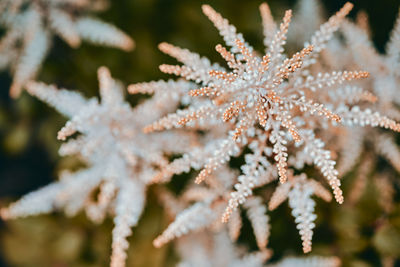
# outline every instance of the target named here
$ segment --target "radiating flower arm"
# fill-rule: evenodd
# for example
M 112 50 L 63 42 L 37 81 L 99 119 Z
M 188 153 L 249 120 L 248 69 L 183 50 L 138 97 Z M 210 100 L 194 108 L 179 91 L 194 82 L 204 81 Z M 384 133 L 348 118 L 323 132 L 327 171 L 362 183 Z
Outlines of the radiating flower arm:
M 342 119 L 342 124 L 349 126 L 357 125 L 364 126 L 368 125 L 374 127 L 380 127 L 392 130 L 398 132 L 400 131 L 400 124 L 397 122 L 383 115 L 376 111 L 375 112 L 369 109 L 361 110 L 359 106 L 354 106 L 349 110 L 346 106 L 341 106 L 335 111 Z
M 271 11 L 267 3 L 262 3 L 259 8 L 262 19 L 262 23 L 264 36 L 264 43 L 265 47 L 269 47 L 277 30 L 277 27 L 272 16 Z
M 298 229 L 301 236 L 304 254 L 311 251 L 311 242 L 313 233 L 312 229 L 315 227 L 315 223 L 316 215 L 313 213 L 315 204 L 314 200 L 311 199 L 311 195 L 313 194 L 313 188 L 310 187 L 300 182 L 294 184 L 292 190 L 288 194 L 289 201 L 289 205 L 292 209 L 292 214 L 295 218 L 295 221 Z
M 131 228 L 136 225 L 143 210 L 145 198 L 145 189 L 144 185 L 137 181 L 127 179 L 120 185 L 119 192 L 116 202 L 116 216 L 113 221 L 115 225 L 112 234 L 113 235 L 111 260 L 110 267 L 116 267 L 125 266 L 126 257 L 127 257 L 126 251 L 129 246 L 127 239 L 132 233 Z
M 399 10 L 397 18 L 395 22 L 394 27 L 391 33 L 389 41 L 386 45 L 386 50 L 385 48 L 388 57 L 391 62 L 394 63 L 397 68 L 393 68 L 396 69 L 400 66 L 400 61 L 399 57 L 400 53 L 400 10 Z
M 75 48 L 81 45 L 81 39 L 77 31 L 76 31 L 73 19 L 68 13 L 64 12 L 60 9 L 52 9 L 51 11 L 50 9 L 49 17 L 50 25 L 55 32 L 66 42 L 72 47 Z
M 248 217 L 252 225 L 255 237 L 256 237 L 257 244 L 260 250 L 265 249 L 268 243 L 270 232 L 269 218 L 267 214 L 266 215 L 267 210 L 263 203 L 263 200 L 259 197 L 252 197 L 246 202 L 245 206 L 247 210 Z
M 10 90 L 10 95 L 15 98 L 19 96 L 25 83 L 36 76 L 40 66 L 46 55 L 48 49 L 50 45 L 49 40 L 48 32 L 40 28 L 35 32 L 33 37 L 30 40 L 25 46 L 16 67 L 16 69 L 13 80 Z
M 63 89 L 58 89 L 53 85 L 49 85 L 42 83 L 33 81 L 28 83 L 26 87 L 28 92 L 54 108 L 65 116 L 70 117 L 74 116 L 81 109 L 86 106 L 88 101 L 83 97 L 81 93 L 71 91 Z
M 338 177 L 338 172 L 335 168 L 335 162 L 331 158 L 331 152 L 324 149 L 324 144 L 321 140 L 314 137 L 314 134 L 309 133 L 305 133 L 304 136 L 306 136 L 305 141 L 304 151 L 309 154 L 310 154 L 313 159 L 313 161 L 316 166 L 327 180 L 333 191 L 336 201 L 340 204 L 342 204 L 344 200 L 342 191 L 340 187 L 341 183 Z
M 167 243 L 175 238 L 185 235 L 190 232 L 202 229 L 212 223 L 216 219 L 216 215 L 212 209 L 203 203 L 197 203 L 180 213 L 176 218 L 174 222 L 170 224 L 164 232 L 153 241 L 153 243 L 156 247 L 160 247 Z
M 90 17 L 84 17 L 78 19 L 75 24 L 76 29 L 79 35 L 82 39 L 98 45 L 104 45 L 119 48 L 128 51 L 134 49 L 134 41 L 130 37 L 120 30 L 114 26 L 97 19 Z
M 238 52 L 238 48 L 236 46 L 236 40 L 239 40 L 244 43 L 244 40 L 242 34 L 236 32 L 236 28 L 232 25 L 229 24 L 228 20 L 225 19 L 209 5 L 203 5 L 202 8 L 203 12 L 213 23 L 215 27 L 219 30 L 220 34 L 224 39 L 224 40 L 227 45 L 232 47 L 232 52 Z M 253 50 L 249 45 L 248 48 L 249 48 L 251 52 Z
M 315 32 L 311 38 L 310 43 L 306 43 L 305 46 L 311 44 L 314 48 L 313 52 L 311 56 L 310 60 L 309 60 L 303 64 L 307 66 L 315 62 L 312 59 L 316 57 L 320 52 L 322 50 L 326 47 L 327 42 L 332 38 L 334 32 L 337 31 L 340 25 L 343 21 L 345 17 L 352 9 L 354 5 L 349 2 L 347 2 L 335 15 L 330 17 L 328 21 L 320 26 L 319 30 Z
M 65 212 L 70 215 L 74 214 L 79 210 L 80 210 L 83 204 L 81 196 L 83 195 L 83 200 L 99 182 L 98 178 L 99 172 L 99 168 L 90 168 L 92 169 L 79 171 L 75 173 L 64 173 L 61 177 L 60 181 L 48 185 L 26 195 L 16 202 L 12 204 L 7 208 L 1 208 L 1 217 L 5 219 L 11 219 L 48 213 L 61 208 L 65 208 Z

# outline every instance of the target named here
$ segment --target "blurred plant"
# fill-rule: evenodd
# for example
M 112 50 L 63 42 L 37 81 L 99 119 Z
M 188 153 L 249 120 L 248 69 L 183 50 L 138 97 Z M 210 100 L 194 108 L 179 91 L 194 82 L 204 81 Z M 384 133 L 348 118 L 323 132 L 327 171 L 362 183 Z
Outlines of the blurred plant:
M 103 67 L 98 70 L 100 87 L 101 103 L 95 98 L 87 100 L 79 93 L 64 90 L 58 90 L 53 86 L 49 86 L 41 83 L 31 82 L 26 85 L 28 92 L 51 105 L 70 119 L 58 134 L 58 139 L 63 140 L 77 133 L 82 134 L 62 145 L 59 151 L 60 155 L 77 155 L 87 164 L 89 168 L 72 173 L 68 172 L 62 173 L 59 181 L 29 194 L 9 207 L 1 210 L 1 216 L 5 219 L 9 219 L 50 212 L 59 208 L 64 208 L 67 215 L 74 215 L 79 211 L 84 208 L 88 217 L 93 221 L 99 223 L 103 221 L 108 211 L 113 213 L 115 226 L 113 232 L 111 266 L 123 266 L 126 259 L 125 251 L 129 245 L 126 239 L 131 233 L 131 227 L 136 225 L 144 207 L 146 186 L 150 183 L 157 170 L 168 162 L 163 153 L 173 154 L 182 152 L 193 143 L 191 133 L 180 132 L 146 135 L 140 130 L 143 126 L 166 113 L 175 106 L 179 104 L 181 94 L 186 91 L 187 83 L 177 82 L 161 82 L 153 86 L 164 90 L 155 94 L 152 99 L 132 109 L 128 103 L 124 102 L 121 84 L 111 78 L 108 68 Z
M 371 73 L 371 78 L 369 82 L 360 84 L 366 89 L 376 95 L 379 100 L 375 104 L 375 109 L 391 116 L 396 119 L 400 119 L 400 113 L 398 106 L 400 103 L 398 83 L 400 82 L 400 63 L 399 59 L 400 55 L 400 16 L 399 16 L 392 32 L 391 37 L 386 47 L 386 54 L 381 54 L 375 50 L 372 43 L 369 39 L 369 30 L 366 17 L 360 17 L 358 24 L 348 21 L 343 25 L 342 30 L 345 39 L 345 43 L 341 44 L 342 49 L 347 50 L 349 54 L 345 63 L 350 65 L 363 67 Z M 379 156 L 383 157 L 391 166 L 395 171 L 400 172 L 400 151 L 394 137 L 388 133 L 376 129 L 369 131 L 357 127 L 356 129 L 348 128 L 344 134 L 339 136 L 342 147 L 341 153 L 342 157 L 340 170 L 344 174 L 353 169 L 362 154 L 366 155 L 364 161 L 360 163 L 358 170 L 360 174 L 355 182 L 355 186 L 351 194 L 354 203 L 362 192 L 365 184 L 364 180 L 370 175 L 377 161 Z M 389 177 L 382 172 L 378 172 L 373 175 L 377 178 L 378 190 L 383 190 L 386 197 L 391 199 L 393 189 L 389 188 L 383 184 L 394 183 L 395 181 L 388 182 Z M 385 209 L 390 211 L 391 200 L 384 201 L 389 206 Z M 331 65 L 338 62 L 327 61 Z M 336 50 L 330 53 L 336 53 Z
M 55 34 L 68 43 L 71 47 L 75 48 L 79 46 L 82 40 L 86 40 L 92 43 L 114 47 L 126 50 L 132 49 L 134 45 L 132 39 L 114 26 L 89 16 L 91 12 L 104 10 L 108 5 L 107 1 L 101 0 L 0 0 L 0 23 L 7 31 L 5 35 L 0 42 L 0 70 L 9 67 L 12 71 L 14 76 L 10 91 L 11 96 L 18 97 L 27 81 L 34 79 L 51 45 L 51 37 Z
M 394 249 L 396 246 L 394 241 L 387 238 L 385 242 L 377 242 L 389 228 L 394 238 L 398 236 L 399 226 L 394 218 L 398 212 L 397 204 L 400 151 L 395 137 L 386 131 L 379 129 L 369 129 L 355 126 L 339 129 L 336 135 L 332 135 L 328 132 L 321 133 L 327 137 L 327 147 L 337 149 L 338 165 L 338 170 L 341 175 L 353 176 L 349 183 L 349 189 L 347 203 L 349 211 L 345 212 L 351 219 L 337 229 L 339 235 L 343 237 L 342 244 L 354 240 L 354 245 L 344 257 L 370 249 L 374 249 L 380 256 L 382 266 L 394 266 L 396 258 L 400 257 L 400 251 Z M 400 14 L 398 16 L 386 46 L 386 54 L 378 52 L 371 40 L 371 31 L 366 13 L 359 11 L 354 22 L 347 20 L 342 25 L 340 31 L 328 44 L 326 49 L 322 52 L 320 62 L 312 71 L 317 72 L 321 70 L 330 71 L 340 68 L 358 69 L 362 68 L 370 72 L 370 79 L 358 82 L 355 86 L 347 86 L 340 91 L 341 97 L 351 105 L 361 100 L 360 107 L 364 108 L 372 104 L 373 108 L 382 114 L 387 114 L 396 120 L 400 119 L 398 91 L 398 85 L 400 77 L 399 67 L 400 43 Z M 365 238 L 364 230 L 372 233 L 371 239 Z M 358 219 L 349 215 L 357 208 Z M 318 97 L 322 99 L 330 97 L 322 94 Z M 363 214 L 365 209 L 369 210 L 370 215 Z M 316 20 L 310 15 L 309 21 Z M 307 21 L 303 21 L 303 27 L 307 25 Z M 337 93 L 330 91 L 329 95 Z

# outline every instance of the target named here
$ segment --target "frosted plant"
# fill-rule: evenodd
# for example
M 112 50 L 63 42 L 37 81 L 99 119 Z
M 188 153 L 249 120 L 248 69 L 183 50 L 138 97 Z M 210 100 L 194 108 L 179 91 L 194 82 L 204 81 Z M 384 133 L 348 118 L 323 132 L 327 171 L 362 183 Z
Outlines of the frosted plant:
M 241 173 L 231 189 L 228 204 L 222 216 L 222 221 L 227 222 L 239 205 L 245 203 L 255 186 L 266 180 L 271 181 L 275 179 L 269 171 L 274 164 L 281 184 L 287 182 L 288 168 L 301 169 L 307 164 L 314 164 L 327 180 L 332 189 L 337 203 L 343 203 L 343 196 L 338 175 L 332 155 L 323 142 L 316 134 L 342 122 L 346 125 L 377 126 L 399 131 L 400 125 L 393 120 L 368 109 L 361 109 L 342 100 L 343 84 L 355 79 L 366 78 L 369 74 L 364 71 L 335 71 L 312 73 L 318 63 L 318 56 L 353 6 L 348 3 L 319 28 L 302 50 L 287 58 L 283 51 L 292 11 L 287 11 L 279 28 L 273 21 L 268 7 L 265 3 L 260 6 L 265 36 L 266 54 L 261 58 L 228 21 L 208 5 L 203 5 L 203 11 L 214 24 L 230 49 L 217 45 L 216 50 L 227 63 L 229 70 L 217 64 L 211 64 L 209 60 L 187 50 L 165 43 L 160 44 L 159 49 L 180 61 L 184 65 L 160 65 L 161 71 L 177 75 L 200 84 L 201 88 L 189 91 L 190 96 L 199 98 L 186 108 L 171 114 L 146 127 L 145 131 L 150 132 L 183 127 L 213 131 L 221 127 L 226 130 L 205 144 L 203 150 L 197 149 L 189 152 L 166 167 L 156 176 L 155 180 L 168 180 L 171 175 L 188 171 L 192 168 L 201 170 L 194 182 L 199 183 L 213 179 L 212 173 L 223 166 L 234 156 L 244 155 L 245 163 L 241 167 Z M 179 229 L 186 231 L 185 223 L 204 224 L 194 211 L 180 218 Z M 293 187 L 293 198 L 301 198 L 308 199 L 311 192 L 300 185 Z M 333 92 L 331 98 L 318 97 L 328 91 Z M 202 204 L 196 203 L 194 208 L 200 209 Z M 303 191 L 307 193 L 296 195 L 296 191 Z M 165 240 L 177 235 L 167 235 Z M 244 154 L 246 147 L 250 150 Z M 293 202 L 292 207 L 298 209 Z M 306 245 L 305 251 L 310 251 Z
M 25 196 L 20 200 L 1 210 L 1 215 L 4 220 L 50 212 L 56 209 L 64 209 L 67 215 L 73 215 L 84 209 L 88 217 L 95 222 L 100 223 L 108 213 L 112 214 L 115 225 L 112 234 L 112 244 L 111 267 L 124 266 L 128 246 L 127 237 L 131 235 L 131 228 L 137 224 L 145 204 L 146 187 L 152 180 L 158 169 L 167 163 L 166 155 L 184 152 L 185 148 L 192 145 L 193 141 L 190 133 L 175 132 L 161 133 L 147 135 L 142 132 L 142 127 L 177 106 L 181 97 L 179 91 L 184 92 L 188 90 L 188 82 L 158 82 L 154 86 L 165 87 L 165 90 L 155 93 L 152 99 L 134 108 L 124 101 L 122 86 L 118 81 L 112 79 L 107 68 L 103 67 L 98 70 L 100 89 L 101 103 L 97 98 L 85 99 L 81 94 L 41 83 L 31 82 L 27 84 L 28 92 L 57 109 L 61 113 L 70 119 L 58 134 L 58 139 L 63 140 L 69 138 L 67 142 L 62 145 L 59 151 L 60 155 L 77 155 L 86 163 L 87 167 L 76 172 L 65 172 L 61 174 L 60 180 Z
M 0 42 L 0 69 L 10 68 L 13 74 L 13 80 L 10 91 L 11 96 L 18 97 L 23 87 L 28 80 L 34 79 L 51 45 L 51 40 L 53 35 L 57 35 L 71 46 L 75 48 L 79 46 L 82 40 L 85 40 L 95 44 L 116 47 L 124 50 L 128 50 L 132 49 L 134 44 L 131 38 L 111 24 L 106 23 L 91 16 L 92 12 L 101 10 L 107 7 L 107 2 L 102 0 L 0 0 L 0 24 L 6 31 Z

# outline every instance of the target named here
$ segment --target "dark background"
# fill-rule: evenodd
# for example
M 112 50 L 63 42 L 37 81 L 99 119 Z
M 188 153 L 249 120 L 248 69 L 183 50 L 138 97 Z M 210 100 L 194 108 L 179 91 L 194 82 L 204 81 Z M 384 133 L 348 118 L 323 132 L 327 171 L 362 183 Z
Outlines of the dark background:
M 189 49 L 214 60 L 220 60 L 213 47 L 222 41 L 212 23 L 201 13 L 201 4 L 209 3 L 233 24 L 257 50 L 263 51 L 261 19 L 258 12 L 259 1 L 220 0 L 216 1 L 161 0 L 125 0 L 112 2 L 110 9 L 98 16 L 122 29 L 135 39 L 137 49 L 128 53 L 111 48 L 97 47 L 85 43 L 78 49 L 72 49 L 58 38 L 54 38 L 53 46 L 37 79 L 60 86 L 80 91 L 89 96 L 96 96 L 98 90 L 96 72 L 98 67 L 104 65 L 110 68 L 113 75 L 127 84 L 158 79 L 175 78 L 162 74 L 158 69 L 159 64 L 175 62 L 157 50 L 159 42 L 166 41 Z M 60 144 L 56 139 L 56 133 L 67 120 L 51 109 L 25 93 L 17 100 L 9 99 L 10 74 L 2 71 L 0 78 L 0 200 L 1 206 L 56 179 L 58 171 L 77 164 L 73 158 L 60 158 L 56 152 Z M 65 218 L 62 213 L 0 223 L 0 266 L 107 266 L 110 252 L 112 222 L 108 219 L 102 226 L 95 226 L 82 215 L 75 218 Z M 338 255 L 343 259 L 346 266 L 380 266 L 384 258 L 395 258 L 399 256 L 398 226 L 382 230 L 377 219 L 381 214 L 376 204 L 368 202 L 371 197 L 366 197 L 357 209 L 319 202 L 317 206 L 318 220 L 313 241 L 315 254 Z M 149 204 L 141 221 L 132 238 L 128 266 L 163 266 L 174 262 L 176 257 L 169 246 L 158 251 L 151 247 L 151 239 L 165 227 L 161 209 L 155 204 Z M 369 16 L 373 40 L 377 48 L 382 52 L 397 14 L 400 4 L 399 0 L 354 0 L 355 7 L 350 17 L 354 17 L 358 10 L 365 10 Z M 272 214 L 272 233 L 270 246 L 274 251 L 274 259 L 278 259 L 284 255 L 301 255 L 301 242 L 286 204 Z M 285 9 L 294 7 L 295 1 L 268 0 L 276 21 L 280 22 Z M 346 1 L 322 1 L 327 14 L 332 16 Z M 134 105 L 140 98 L 128 96 L 129 101 Z M 394 219 L 400 227 L 398 207 Z M 151 190 L 149 203 L 155 198 Z M 382 243 L 390 248 L 380 248 L 378 244 Z M 251 235 L 249 228 L 245 235 Z M 146 259 L 150 254 L 152 259 Z

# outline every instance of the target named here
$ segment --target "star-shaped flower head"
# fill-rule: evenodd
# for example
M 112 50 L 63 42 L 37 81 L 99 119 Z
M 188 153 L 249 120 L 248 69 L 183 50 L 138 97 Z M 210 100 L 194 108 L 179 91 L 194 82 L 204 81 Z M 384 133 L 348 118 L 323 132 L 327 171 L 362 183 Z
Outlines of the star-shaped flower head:
M 7 208 L 1 209 L 1 215 L 4 219 L 8 219 L 51 212 L 56 209 L 64 209 L 68 215 L 73 215 L 84 208 L 88 217 L 96 222 L 101 222 L 107 213 L 114 215 L 114 223 L 112 247 L 111 266 L 124 266 L 126 255 L 125 251 L 129 245 L 126 239 L 131 233 L 131 228 L 136 225 L 144 208 L 146 188 L 158 170 L 167 163 L 167 155 L 183 152 L 185 148 L 192 145 L 193 140 L 191 133 L 176 132 L 149 134 L 143 134 L 142 127 L 178 105 L 182 96 L 178 91 L 187 92 L 187 82 L 160 82 L 153 86 L 169 88 L 174 88 L 174 91 L 162 90 L 155 94 L 152 99 L 134 108 L 124 101 L 124 96 L 121 84 L 112 78 L 107 68 L 103 67 L 98 70 L 101 101 L 96 98 L 85 99 L 81 94 L 63 89 L 57 89 L 53 86 L 35 82 L 28 82 L 27 87 L 28 92 L 57 109 L 61 113 L 70 119 L 58 134 L 58 138 L 62 140 L 69 139 L 61 147 L 59 151 L 61 155 L 77 155 L 89 166 L 74 173 L 67 172 L 61 173 L 60 180 L 27 195 Z
M 230 71 L 215 64 L 211 64 L 209 60 L 187 50 L 165 43 L 160 44 L 160 49 L 183 63 L 183 66 L 161 65 L 160 70 L 178 75 L 202 85 L 200 89 L 190 90 L 190 96 L 206 96 L 201 102 L 163 118 L 145 128 L 148 132 L 185 126 L 212 129 L 224 123 L 231 126 L 231 130 L 227 133 L 225 138 L 216 143 L 212 156 L 207 159 L 202 170 L 195 181 L 199 183 L 206 179 L 214 171 L 256 139 L 267 147 L 271 147 L 276 161 L 281 183 L 287 181 L 288 147 L 295 140 L 295 149 L 303 151 L 304 158 L 294 158 L 300 163 L 314 163 L 327 179 L 333 190 L 337 202 L 342 203 L 343 199 L 338 173 L 334 168 L 335 162 L 331 158 L 331 152 L 324 149 L 324 143 L 315 136 L 315 131 L 331 121 L 335 125 L 345 117 L 347 123 L 378 126 L 398 131 L 400 127 L 396 122 L 376 113 L 369 117 L 367 112 L 361 113 L 346 106 L 340 110 L 340 116 L 331 110 L 331 103 L 319 103 L 313 101 L 317 90 L 337 90 L 342 83 L 355 79 L 369 77 L 366 71 L 335 71 L 311 75 L 309 69 L 317 60 L 318 53 L 322 50 L 352 8 L 352 4 L 346 3 L 343 8 L 323 24 L 301 51 L 288 58 L 283 51 L 292 11 L 287 11 L 278 29 L 274 23 L 267 5 L 263 3 L 260 8 L 263 22 L 267 52 L 261 57 L 244 41 L 243 36 L 218 13 L 207 5 L 203 5 L 203 11 L 215 25 L 231 50 L 217 44 L 216 49 L 226 61 Z M 243 171 L 247 172 L 235 187 L 237 192 L 232 193 L 232 199 L 222 220 L 227 221 L 230 214 L 239 204 L 243 202 L 261 175 L 256 170 L 260 162 L 249 161 Z M 181 160 L 180 166 L 174 167 L 176 172 L 181 172 L 183 168 Z M 166 175 L 174 174 L 174 169 L 167 168 Z M 261 152 L 265 161 L 268 153 Z M 323 116 L 321 120 L 309 115 Z
M 10 91 L 11 96 L 18 97 L 23 87 L 27 81 L 34 79 L 51 45 L 51 40 L 53 35 L 57 35 L 72 47 L 78 47 L 83 39 L 95 44 L 104 45 L 119 48 L 125 50 L 131 50 L 134 45 L 133 40 L 120 30 L 114 26 L 89 16 L 93 12 L 104 9 L 109 5 L 105 0 L 0 0 L 0 25 L 7 30 L 0 42 L 0 70 L 9 67 L 13 73 L 13 81 Z

